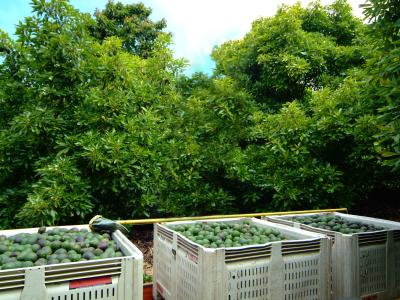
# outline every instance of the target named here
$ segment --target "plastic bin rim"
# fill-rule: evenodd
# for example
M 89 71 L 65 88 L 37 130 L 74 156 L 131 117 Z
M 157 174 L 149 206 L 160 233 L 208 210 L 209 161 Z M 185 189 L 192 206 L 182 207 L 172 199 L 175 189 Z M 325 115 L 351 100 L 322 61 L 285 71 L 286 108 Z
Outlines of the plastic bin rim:
M 254 219 L 255 223 L 260 222 L 261 226 L 264 222 L 268 225 L 281 227 L 285 230 L 291 231 L 294 233 L 299 233 L 296 231 L 301 231 L 301 234 L 310 236 L 310 238 L 294 239 L 271 242 L 263 244 L 258 244 L 243 246 L 232 247 L 226 248 L 227 247 L 212 248 L 208 248 L 201 245 L 190 240 L 180 233 L 169 228 L 165 225 L 186 224 L 190 224 L 194 223 L 205 222 L 203 220 L 197 221 L 179 221 L 160 223 L 156 223 L 153 225 L 162 227 L 163 229 L 176 234 L 187 242 L 194 246 L 199 247 L 206 251 L 227 250 L 225 249 L 234 250 L 244 250 L 254 248 L 265 248 L 266 246 L 278 243 L 295 242 L 312 242 L 327 238 L 322 234 L 312 232 L 308 232 L 302 229 L 295 228 L 284 225 L 278 224 L 264 220 L 260 220 L 255 218 L 231 218 L 229 221 L 234 221 L 250 219 Z M 209 222 L 215 221 L 214 219 L 206 220 Z M 222 220 L 228 221 L 226 218 Z M 215 219 L 220 221 L 222 219 Z

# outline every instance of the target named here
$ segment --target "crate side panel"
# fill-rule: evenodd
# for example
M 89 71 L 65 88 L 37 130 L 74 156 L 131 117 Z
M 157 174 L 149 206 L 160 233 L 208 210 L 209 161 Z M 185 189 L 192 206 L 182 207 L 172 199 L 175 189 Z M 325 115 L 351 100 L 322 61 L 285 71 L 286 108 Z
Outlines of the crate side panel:
M 360 260 L 359 264 L 360 276 L 360 289 L 361 295 L 366 295 L 377 292 L 385 290 L 387 288 L 386 269 L 386 244 L 378 244 L 376 245 L 371 245 L 363 247 L 360 247 Z
M 157 259 L 155 260 L 157 271 L 157 280 L 162 284 L 164 288 L 170 292 L 172 287 L 171 284 L 172 284 L 171 280 L 172 274 L 172 262 L 173 264 L 172 257 L 171 252 L 172 254 L 172 243 L 162 237 L 157 236 L 158 241 L 157 242 L 157 250 L 156 248 Z
M 177 282 L 179 283 L 177 286 L 177 300 L 192 300 L 199 299 L 200 275 L 198 263 L 187 253 L 178 249 L 176 257 L 177 267 Z
M 256 300 L 270 300 L 269 285 L 270 259 L 261 259 L 263 260 L 252 261 L 248 261 L 237 263 L 231 263 L 227 264 L 227 271 L 226 276 L 228 292 L 227 293 L 229 300 L 249 299 Z
M 289 300 L 302 299 L 315 300 L 319 300 L 319 283 L 321 275 L 319 271 L 320 256 L 318 252 L 314 254 L 302 255 L 293 255 L 284 257 L 284 299 Z

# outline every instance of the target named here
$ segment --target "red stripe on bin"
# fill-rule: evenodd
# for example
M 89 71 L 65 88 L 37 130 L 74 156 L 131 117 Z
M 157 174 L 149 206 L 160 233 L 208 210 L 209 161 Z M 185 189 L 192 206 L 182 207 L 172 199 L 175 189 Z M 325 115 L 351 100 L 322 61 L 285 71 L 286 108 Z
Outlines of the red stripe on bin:
M 112 282 L 112 277 L 110 276 L 104 276 L 102 277 L 92 278 L 75 280 L 70 282 L 69 287 L 69 289 L 74 289 L 88 287 L 100 285 L 111 284 Z

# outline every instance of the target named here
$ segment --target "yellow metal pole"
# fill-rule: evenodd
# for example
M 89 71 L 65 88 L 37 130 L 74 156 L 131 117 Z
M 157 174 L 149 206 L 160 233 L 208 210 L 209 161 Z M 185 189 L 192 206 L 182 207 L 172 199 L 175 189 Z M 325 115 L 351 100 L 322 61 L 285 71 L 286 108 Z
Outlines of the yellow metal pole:
M 117 222 L 121 224 L 128 225 L 140 225 L 157 223 L 166 222 L 180 221 L 195 220 L 220 219 L 231 218 L 256 217 L 267 216 L 281 215 L 296 214 L 315 213 L 334 212 L 342 212 L 347 213 L 347 208 L 337 208 L 335 209 L 308 210 L 300 211 L 292 211 L 278 212 L 256 213 L 241 214 L 221 215 L 200 216 L 184 217 L 164 218 L 148 219 L 126 220 L 118 220 Z

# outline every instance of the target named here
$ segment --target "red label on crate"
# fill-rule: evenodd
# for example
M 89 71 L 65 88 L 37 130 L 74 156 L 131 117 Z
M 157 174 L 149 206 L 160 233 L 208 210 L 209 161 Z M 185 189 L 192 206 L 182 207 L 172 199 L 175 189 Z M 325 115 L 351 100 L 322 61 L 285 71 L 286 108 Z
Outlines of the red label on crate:
M 378 295 L 376 294 L 372 294 L 374 295 L 369 295 L 362 297 L 362 300 L 374 300 L 378 299 Z
M 111 284 L 112 282 L 112 277 L 110 276 L 104 276 L 102 277 L 92 278 L 75 280 L 70 282 L 69 287 L 69 289 L 75 289 L 88 287 L 102 285 Z

